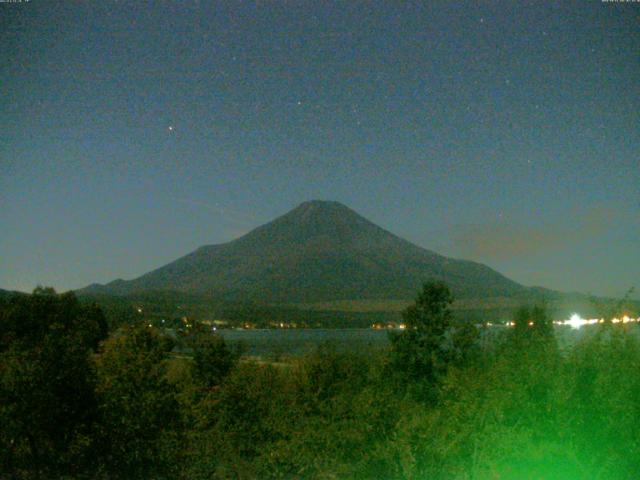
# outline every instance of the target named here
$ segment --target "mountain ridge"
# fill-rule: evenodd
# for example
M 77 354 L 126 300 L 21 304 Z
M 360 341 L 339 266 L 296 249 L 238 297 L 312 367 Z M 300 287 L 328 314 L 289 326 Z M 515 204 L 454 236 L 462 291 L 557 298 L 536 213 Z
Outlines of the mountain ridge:
M 479 298 L 485 296 L 511 296 L 525 294 L 529 289 L 480 263 L 446 257 L 412 243 L 373 223 L 345 205 L 335 201 L 314 200 L 304 202 L 292 210 L 234 240 L 222 244 L 205 245 L 176 260 L 131 280 L 118 279 L 104 285 L 93 284 L 78 291 L 84 293 L 129 294 L 134 292 L 171 290 L 206 295 L 226 300 L 243 300 L 280 303 L 315 302 L 351 299 L 404 299 L 413 297 L 424 281 L 434 279 L 446 281 L 458 298 Z

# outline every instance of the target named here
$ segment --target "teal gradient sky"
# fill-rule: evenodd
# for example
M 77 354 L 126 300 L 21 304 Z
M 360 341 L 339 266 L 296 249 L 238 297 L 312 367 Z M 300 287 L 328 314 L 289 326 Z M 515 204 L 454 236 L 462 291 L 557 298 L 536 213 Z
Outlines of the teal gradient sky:
M 518 282 L 569 291 L 619 296 L 639 281 L 640 257 L 640 4 L 582 2 L 111 2 L 32 2 L 0 4 L 1 71 L 0 122 L 0 288 L 29 290 L 39 283 L 63 290 L 120 278 L 131 279 L 206 244 L 228 241 L 312 198 L 337 200 L 398 235 L 439 253 L 483 262 Z

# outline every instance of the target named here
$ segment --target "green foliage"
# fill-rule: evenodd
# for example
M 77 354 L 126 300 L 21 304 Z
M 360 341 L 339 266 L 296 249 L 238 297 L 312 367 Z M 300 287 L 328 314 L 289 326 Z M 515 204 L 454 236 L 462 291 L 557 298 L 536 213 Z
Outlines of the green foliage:
M 634 478 L 640 470 L 640 338 L 637 324 L 602 324 L 571 332 L 577 340 L 559 350 L 550 320 L 544 308 L 521 308 L 515 318 L 516 328 L 485 330 L 480 339 L 472 325 L 456 323 L 449 310 L 451 296 L 443 284 L 428 284 L 405 314 L 406 330 L 395 338 L 389 350 L 342 352 L 323 344 L 313 354 L 276 363 L 238 358 L 219 337 L 203 331 L 189 337 L 193 355 L 172 353 L 172 343 L 155 329 L 140 325 L 121 327 L 104 340 L 104 319 L 97 308 L 78 305 L 74 297 L 40 289 L 33 295 L 0 300 L 0 478 L 173 478 L 196 479 L 250 478 L 369 479 L 623 479 Z
M 545 305 L 537 305 L 531 308 L 523 306 L 516 310 L 514 317 L 514 324 L 513 336 L 525 340 L 537 342 L 546 342 L 550 341 L 554 338 L 553 327 L 553 323 Z
M 257 478 L 255 461 L 269 446 L 280 439 L 290 428 L 289 420 L 293 420 L 287 407 L 291 401 L 287 391 L 285 379 L 280 372 L 273 367 L 251 363 L 240 363 L 219 389 L 213 389 L 196 407 L 195 415 L 197 419 L 196 427 L 192 437 L 192 458 L 187 474 L 187 478 Z
M 94 306 L 81 306 L 72 293 L 57 295 L 53 289 L 37 288 L 33 294 L 12 296 L 2 306 L 0 313 L 0 461 L 3 467 L 0 476 L 7 474 L 13 477 L 52 477 L 63 472 L 79 474 L 89 468 L 94 424 L 97 414 L 94 390 L 95 379 L 89 367 L 89 354 L 106 335 L 106 323 L 100 310 Z
M 624 315 L 634 311 L 640 314 L 640 304 L 631 300 L 633 294 L 635 289 L 632 287 L 628 289 L 623 297 L 617 300 L 613 301 L 610 299 L 603 299 L 592 296 L 590 298 L 590 302 L 594 307 L 599 317 L 605 319 L 605 322 L 609 322 L 612 318 L 619 318 Z
M 102 453 L 106 470 L 112 478 L 148 478 L 160 475 L 166 475 L 179 467 L 181 442 L 180 435 L 181 414 L 173 386 L 167 381 L 165 359 L 173 344 L 147 326 L 125 326 L 113 334 L 102 346 L 100 353 L 93 358 L 98 381 L 96 389 L 99 401 L 100 423 L 100 439 L 103 445 Z
M 566 409 L 564 421 L 571 440 L 576 447 L 578 457 L 587 470 L 594 472 L 594 478 L 633 478 L 640 469 L 640 380 L 637 367 L 640 363 L 640 341 L 636 326 L 614 326 L 605 324 L 597 327 L 586 335 L 567 356 L 563 388 Z
M 193 351 L 193 358 L 195 374 L 201 384 L 209 388 L 220 384 L 229 373 L 237 362 L 239 355 L 238 351 L 232 351 L 226 344 L 223 337 L 219 335 L 214 335 L 207 332 L 202 332 L 191 343 Z
M 460 326 L 453 329 L 453 316 L 450 308 L 453 298 L 449 289 L 443 282 L 428 282 L 423 287 L 414 304 L 409 306 L 403 313 L 405 328 L 401 333 L 390 335 L 394 371 L 404 374 L 408 382 L 421 382 L 427 386 L 435 386 L 445 374 L 450 364 L 465 357 L 477 334 L 473 325 Z

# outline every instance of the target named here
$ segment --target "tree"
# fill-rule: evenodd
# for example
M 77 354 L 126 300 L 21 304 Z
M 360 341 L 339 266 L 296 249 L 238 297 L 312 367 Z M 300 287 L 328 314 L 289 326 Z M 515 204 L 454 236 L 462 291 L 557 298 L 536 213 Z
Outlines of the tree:
M 94 363 L 98 379 L 97 391 L 100 414 L 100 435 L 103 445 L 103 458 L 105 467 L 111 478 L 150 478 L 167 475 L 177 468 L 180 450 L 181 414 L 173 386 L 167 381 L 165 359 L 172 347 L 172 342 L 161 336 L 153 329 L 142 325 L 121 327 L 103 345 L 100 353 L 95 356 Z
M 513 335 L 516 339 L 543 344 L 551 344 L 555 338 L 554 333 L 552 320 L 548 313 L 546 306 L 542 305 L 537 305 L 531 308 L 523 306 L 517 309 L 514 315 L 514 326 Z
M 53 289 L 39 287 L 30 295 L 17 295 L 8 299 L 0 310 L 0 453 L 0 478 L 6 473 L 12 477 L 54 477 L 62 473 L 78 475 L 91 469 L 93 427 L 97 418 L 97 409 L 94 391 L 95 379 L 89 364 L 89 354 L 107 334 L 106 323 L 100 308 L 81 305 L 73 293 L 58 295 Z
M 529 331 L 530 313 L 529 307 L 525 306 L 521 306 L 515 311 L 513 319 L 514 329 L 513 331 L 515 336 L 519 338 L 527 336 Z
M 444 282 L 429 282 L 425 283 L 414 304 L 410 305 L 402 314 L 405 327 L 401 333 L 390 335 L 392 350 L 392 364 L 395 369 L 403 374 L 408 381 L 423 381 L 430 385 L 436 384 L 446 371 L 449 364 L 461 356 L 460 347 L 460 341 L 469 344 L 469 335 L 457 335 L 453 326 L 453 317 L 450 309 L 453 299 L 451 292 Z
M 198 380 L 207 388 L 219 385 L 232 369 L 238 360 L 238 352 L 230 350 L 227 346 L 222 336 L 218 335 L 213 335 L 207 332 L 197 335 L 193 342 L 193 355 L 195 375 Z

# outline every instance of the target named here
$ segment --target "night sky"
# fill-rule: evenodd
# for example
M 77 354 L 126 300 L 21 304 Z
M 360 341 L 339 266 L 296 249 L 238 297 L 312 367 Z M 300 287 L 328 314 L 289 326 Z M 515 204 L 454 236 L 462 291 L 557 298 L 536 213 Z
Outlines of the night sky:
M 203 245 L 228 241 L 312 198 L 340 201 L 379 225 L 419 245 L 447 255 L 483 262 L 518 282 L 569 291 L 620 296 L 632 285 L 640 286 L 640 3 L 552 2 L 279 2 L 74 2 L 33 0 L 21 3 L 0 3 L 0 288 L 30 291 L 39 283 L 63 290 L 139 276 Z

